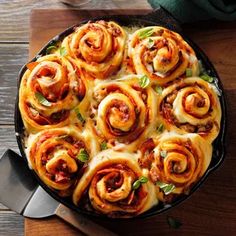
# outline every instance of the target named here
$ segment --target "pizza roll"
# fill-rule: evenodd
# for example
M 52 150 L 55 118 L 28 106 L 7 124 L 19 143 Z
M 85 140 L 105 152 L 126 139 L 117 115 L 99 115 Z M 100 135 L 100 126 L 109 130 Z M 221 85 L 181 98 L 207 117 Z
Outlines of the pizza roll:
M 142 74 L 146 75 L 155 83 L 162 85 L 181 77 L 185 74 L 187 68 L 191 69 L 193 76 L 198 75 L 198 61 L 194 51 L 189 45 L 179 34 L 165 28 L 157 26 L 150 26 L 148 27 L 142 28 L 134 32 L 130 39 L 128 53 L 129 57 L 132 61 L 134 69 L 137 74 Z
M 117 152 L 109 149 L 101 152 L 91 160 L 84 174 L 77 185 L 73 195 L 73 200 L 74 204 L 79 205 L 81 198 L 86 197 L 89 199 L 89 205 L 99 213 L 108 215 L 110 217 L 131 217 L 140 214 L 158 203 L 155 192 L 155 186 L 144 175 L 137 162 L 137 155 L 123 152 Z
M 117 72 L 121 64 L 123 59 L 125 43 L 126 39 L 126 34 L 124 30 L 116 23 L 111 21 L 107 22 L 103 21 L 99 21 L 95 22 L 90 22 L 75 29 L 75 32 L 70 35 L 63 40 L 62 46 L 66 48 L 67 52 L 67 56 L 71 58 L 77 65 L 83 69 L 86 78 L 95 79 L 105 79 L 111 75 Z

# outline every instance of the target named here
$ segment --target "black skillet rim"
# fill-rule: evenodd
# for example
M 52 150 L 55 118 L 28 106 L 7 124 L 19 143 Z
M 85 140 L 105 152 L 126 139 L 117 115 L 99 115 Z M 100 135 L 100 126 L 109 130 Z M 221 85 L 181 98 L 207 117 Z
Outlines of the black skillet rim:
M 206 69 L 210 71 L 210 75 L 218 79 L 214 83 L 219 90 L 221 94 L 219 98 L 221 106 L 222 112 L 220 131 L 219 135 L 213 143 L 213 150 L 212 159 L 210 164 L 206 172 L 197 183 L 193 186 L 188 195 L 182 195 L 176 200 L 172 203 L 167 205 L 159 209 L 158 205 L 143 213 L 130 219 L 140 219 L 150 217 L 161 213 L 173 208 L 187 199 L 199 188 L 213 170 L 215 170 L 223 161 L 225 157 L 225 144 L 226 122 L 226 104 L 224 92 L 222 84 L 220 79 L 214 67 L 208 58 L 202 50 L 191 40 L 180 32 L 181 35 L 189 44 L 194 50 L 197 56 L 203 63 Z M 138 20 L 137 16 L 117 15 L 112 16 L 106 16 L 93 18 L 89 20 L 85 20 L 67 29 L 50 40 L 38 53 L 30 62 L 36 61 L 38 57 L 46 54 L 47 47 L 51 45 L 55 42 L 60 41 L 65 37 L 74 31 L 75 27 L 77 27 L 89 21 L 93 22 L 97 20 L 112 20 L 116 22 L 122 26 L 129 26 L 136 25 L 148 26 L 157 25 L 165 27 L 173 30 L 170 26 L 162 22 L 158 22 L 151 20 L 143 19 L 139 16 L 140 18 Z M 16 102 L 15 105 L 15 129 L 17 142 L 22 156 L 27 163 L 27 158 L 24 149 L 23 137 L 24 135 L 24 127 L 20 112 L 18 107 L 19 97 L 19 88 L 21 79 L 23 75 L 27 68 L 26 66 L 28 62 L 21 68 L 18 77 Z M 34 170 L 31 170 L 36 178 L 40 186 L 50 195 L 59 202 L 76 211 L 83 214 L 101 219 L 108 219 L 107 216 L 98 214 L 94 212 L 87 211 L 79 208 L 74 205 L 71 200 L 62 198 L 50 189 L 38 176 Z M 115 220 L 122 220 L 122 218 L 108 218 Z

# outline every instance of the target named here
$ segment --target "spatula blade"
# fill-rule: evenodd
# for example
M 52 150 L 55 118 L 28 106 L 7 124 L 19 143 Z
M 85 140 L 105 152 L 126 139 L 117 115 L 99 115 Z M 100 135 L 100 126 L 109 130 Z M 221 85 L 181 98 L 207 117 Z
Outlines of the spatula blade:
M 16 153 L 8 149 L 4 154 L 0 160 L 0 202 L 12 210 L 20 214 L 22 214 L 25 207 L 38 186 L 38 185 L 34 177 L 24 160 Z
M 50 216 L 55 214 L 55 212 L 59 204 L 59 202 L 58 202 L 54 199 L 44 190 L 39 186 L 31 198 L 26 207 L 23 213 L 24 216 L 32 218 L 41 218 Z

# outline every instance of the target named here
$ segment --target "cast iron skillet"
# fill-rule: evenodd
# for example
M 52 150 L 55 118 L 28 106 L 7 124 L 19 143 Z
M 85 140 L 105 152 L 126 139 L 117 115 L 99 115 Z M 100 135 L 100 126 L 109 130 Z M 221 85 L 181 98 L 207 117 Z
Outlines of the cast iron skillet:
M 213 154 L 211 162 L 207 170 L 203 176 L 191 189 L 189 195 L 180 195 L 175 201 L 170 204 L 162 205 L 164 204 L 159 204 L 148 211 L 134 218 L 143 218 L 159 214 L 181 203 L 200 187 L 209 174 L 221 164 L 225 155 L 225 140 L 226 118 L 226 107 L 224 94 L 222 84 L 216 71 L 207 57 L 199 47 L 193 42 L 182 34 L 183 38 L 189 43 L 196 53 L 197 57 L 202 61 L 204 66 L 211 76 L 215 77 L 215 85 L 218 89 L 221 95 L 219 98 L 222 110 L 222 117 L 221 121 L 220 132 L 213 144 Z M 178 22 L 164 10 L 161 8 L 156 10 L 152 13 L 144 16 L 128 16 L 124 15 L 114 16 L 106 16 L 90 19 L 90 21 L 103 20 L 112 20 L 123 26 L 134 26 L 132 25 L 148 26 L 159 25 L 181 33 L 181 28 Z M 91 216 L 95 216 L 101 218 L 106 218 L 106 216 L 101 215 L 81 209 L 75 206 L 69 198 L 61 198 L 41 181 L 36 173 L 32 170 L 38 182 L 44 189 L 47 192 L 55 199 L 63 204 L 79 213 L 83 213 Z M 15 125 L 16 137 L 21 154 L 25 161 L 27 162 L 26 154 L 24 150 L 24 144 L 23 140 L 24 134 L 24 127 L 18 105 L 19 97 L 19 92 L 16 99 L 15 114 Z M 56 41 L 61 40 L 66 36 L 73 32 L 75 27 L 88 22 L 84 21 L 67 29 L 55 37 L 47 43 L 35 57 L 31 61 L 36 61 L 39 56 L 46 54 L 46 48 L 51 45 Z M 24 73 L 27 69 L 26 65 L 24 65 L 21 70 L 18 77 L 18 92 L 21 79 Z

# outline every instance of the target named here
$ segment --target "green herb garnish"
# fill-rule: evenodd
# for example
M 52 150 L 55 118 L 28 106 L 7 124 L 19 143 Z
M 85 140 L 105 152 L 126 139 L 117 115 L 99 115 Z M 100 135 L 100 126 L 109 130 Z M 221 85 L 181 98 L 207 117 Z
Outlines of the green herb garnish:
M 134 190 L 135 190 L 139 188 L 141 184 L 142 183 L 138 180 L 137 180 L 133 183 L 132 188 Z
M 166 195 L 170 194 L 175 188 L 176 187 L 172 184 L 162 183 L 164 182 L 159 181 L 155 183 L 161 188 L 161 189 L 165 194 Z
M 161 123 L 157 129 L 157 132 L 160 133 L 162 133 L 164 129 L 164 125 L 162 124 Z
M 48 101 L 40 92 L 36 92 L 35 95 L 36 99 L 40 102 L 39 103 L 45 106 L 50 107 L 52 105 L 51 102 Z
M 204 74 L 200 76 L 201 80 L 202 78 L 203 80 L 208 82 L 211 83 L 214 81 L 214 78 L 208 75 L 208 74 Z
M 56 46 L 53 45 L 49 46 L 46 50 L 46 54 L 50 54 L 52 50 L 56 50 L 58 48 Z
M 87 152 L 83 147 L 81 150 L 80 148 L 79 154 L 76 156 L 78 160 L 82 161 L 80 162 L 84 162 L 88 161 L 89 157 L 88 153 Z
M 151 36 L 154 32 L 153 28 L 147 28 L 149 29 L 145 29 L 139 32 L 138 35 L 139 39 L 143 39 Z
M 149 38 L 147 44 L 147 46 L 150 50 L 154 45 L 154 40 L 153 40 L 150 38 Z
M 65 47 L 61 47 L 59 50 L 61 56 L 65 56 L 67 53 L 67 52 Z
M 141 177 L 133 183 L 132 188 L 134 190 L 138 189 L 139 188 L 141 184 L 146 183 L 148 182 L 148 178 L 143 176 Z
M 76 114 L 78 119 L 80 120 L 82 124 L 86 121 L 85 120 L 81 114 L 78 107 L 77 109 L 76 107 L 75 112 Z
M 182 226 L 182 223 L 178 220 L 172 217 L 168 216 L 167 218 L 167 222 L 170 227 L 176 229 L 177 229 Z
M 101 150 L 106 150 L 107 148 L 107 143 L 104 141 L 103 141 L 100 146 Z
M 186 68 L 186 77 L 191 77 L 192 75 L 192 69 L 190 68 Z
M 155 88 L 155 91 L 159 94 L 161 95 L 163 91 L 163 88 L 162 87 L 157 85 Z
M 150 80 L 146 75 L 142 75 L 144 76 L 140 77 L 139 81 L 139 85 L 143 88 L 145 88 L 150 84 Z
M 148 178 L 143 176 L 139 178 L 139 181 L 142 183 L 147 183 L 148 182 Z
M 163 159 L 164 158 L 167 156 L 167 151 L 166 150 L 162 150 L 161 152 L 160 150 L 160 155 Z

